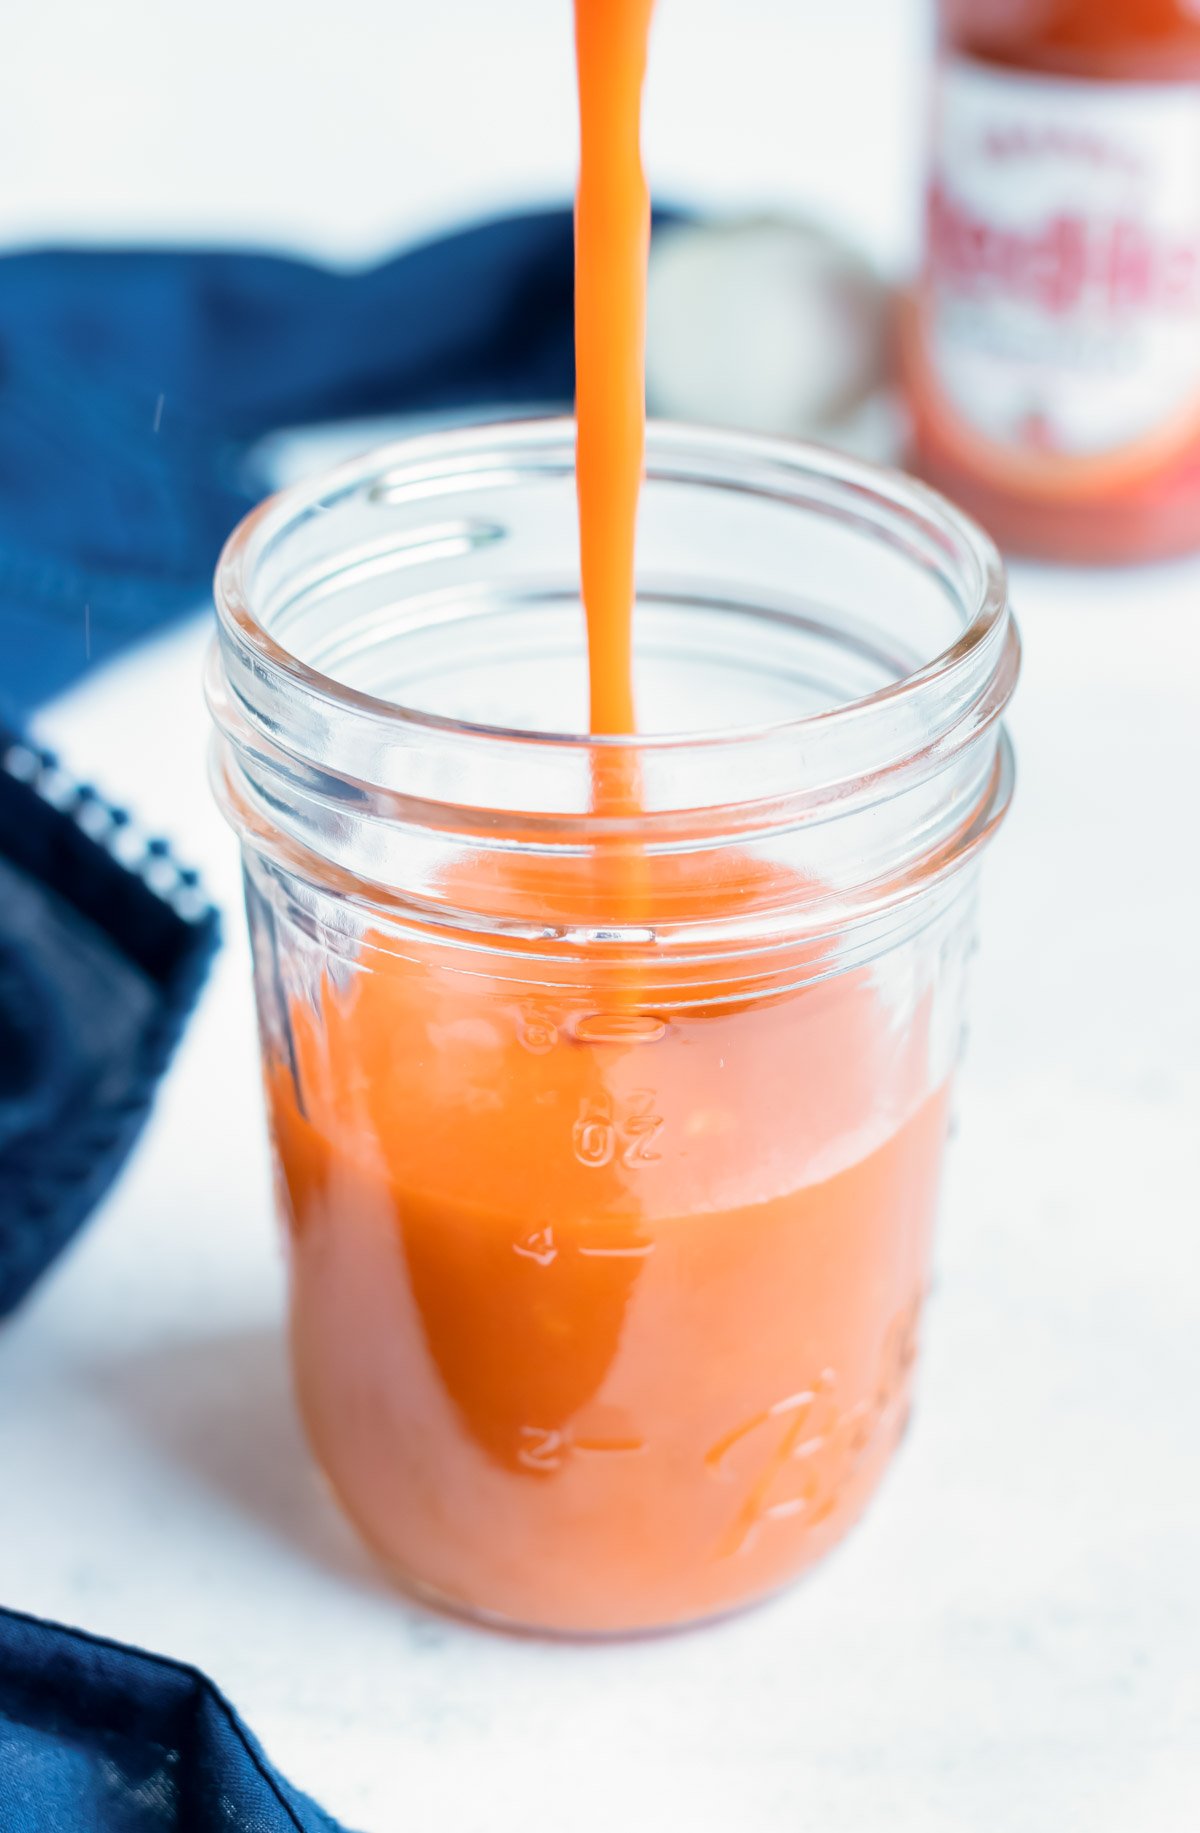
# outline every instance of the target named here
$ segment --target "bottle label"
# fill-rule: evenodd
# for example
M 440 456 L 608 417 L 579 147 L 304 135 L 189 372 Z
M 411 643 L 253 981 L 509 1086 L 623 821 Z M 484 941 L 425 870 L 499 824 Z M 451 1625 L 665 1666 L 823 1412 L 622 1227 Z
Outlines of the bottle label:
M 1057 480 L 1065 487 L 1117 481 L 1200 440 L 1200 84 L 1132 84 L 1051 78 L 950 58 L 940 72 L 926 272 L 920 303 L 919 347 L 927 394 L 980 461 L 1000 470 L 1017 462 L 1026 481 Z

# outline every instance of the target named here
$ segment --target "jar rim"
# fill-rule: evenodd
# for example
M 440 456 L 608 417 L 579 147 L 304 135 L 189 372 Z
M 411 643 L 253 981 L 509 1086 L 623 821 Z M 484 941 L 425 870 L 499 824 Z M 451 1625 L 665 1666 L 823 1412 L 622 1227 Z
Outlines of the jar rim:
M 482 529 L 479 574 L 487 582 L 488 501 L 552 483 L 561 516 L 574 466 L 574 420 L 533 417 L 422 434 L 365 454 L 267 499 L 229 538 L 214 581 L 219 625 L 206 684 L 218 735 L 213 767 L 218 796 L 243 838 L 292 869 L 303 855 L 317 875 L 332 867 L 377 890 L 439 908 L 447 894 L 440 864 L 449 853 L 585 855 L 612 845 L 665 854 L 708 853 L 795 837 L 816 873 L 806 918 L 886 909 L 960 869 L 995 831 L 1013 794 L 1012 752 L 1000 721 L 1019 673 L 1020 643 L 1008 603 L 1004 566 L 991 540 L 965 515 L 916 480 L 822 448 L 714 429 L 651 421 L 647 437 L 646 486 L 705 504 L 704 492 L 829 525 L 929 579 L 955 620 L 954 640 L 904 674 L 914 646 L 901 640 L 894 678 L 861 697 L 759 725 L 604 737 L 471 722 L 382 698 L 323 673 L 272 635 L 270 619 L 327 606 L 364 575 L 388 606 L 394 573 L 420 568 L 426 559 L 476 553 L 464 530 Z M 628 760 L 638 795 L 597 800 L 597 768 Z M 732 608 L 794 622 L 794 606 L 767 595 Z M 378 540 L 363 534 L 362 508 L 380 503 L 398 511 Z M 318 536 L 323 519 L 347 509 L 355 537 Z M 893 575 L 886 566 L 870 589 L 888 593 Z M 396 586 L 401 613 L 410 593 Z
M 994 543 L 975 522 L 932 488 L 906 474 L 813 445 L 770 436 L 652 420 L 647 428 L 646 477 L 658 481 L 713 482 L 786 501 L 805 478 L 844 493 L 844 511 L 867 523 L 872 505 L 921 527 L 959 575 L 961 595 L 973 598 L 975 610 L 952 643 L 908 673 L 857 698 L 780 720 L 721 728 L 626 734 L 574 733 L 457 719 L 342 683 L 306 662 L 273 637 L 253 609 L 253 571 L 265 553 L 291 526 L 323 502 L 369 486 L 379 491 L 466 481 L 488 461 L 558 461 L 574 452 L 575 424 L 571 417 L 540 417 L 482 422 L 402 439 L 371 450 L 271 495 L 247 515 L 227 539 L 216 569 L 214 593 L 220 632 L 262 670 L 298 691 L 390 725 L 476 740 L 535 746 L 544 752 L 670 753 L 787 736 L 808 741 L 920 702 L 935 702 L 955 676 L 983 662 L 998 634 L 1007 637 L 996 665 L 1008 664 L 1008 696 L 1016 676 L 1017 638 L 1009 607 L 1005 566 Z

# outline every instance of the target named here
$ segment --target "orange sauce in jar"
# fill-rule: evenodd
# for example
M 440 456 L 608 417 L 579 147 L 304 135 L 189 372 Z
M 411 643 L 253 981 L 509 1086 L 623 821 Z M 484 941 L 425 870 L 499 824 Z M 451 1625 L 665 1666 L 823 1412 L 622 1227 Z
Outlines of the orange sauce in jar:
M 903 336 L 917 469 L 978 517 L 1001 543 L 1023 552 L 1087 562 L 1138 561 L 1200 546 L 1200 13 L 1184 0 L 942 0 L 943 52 L 935 111 L 927 257 Z
M 945 1132 L 945 1089 L 929 1090 L 925 1008 L 890 1022 L 871 971 L 861 968 L 778 995 L 753 995 L 744 966 L 657 979 L 658 1007 L 606 1003 L 584 976 L 519 956 L 482 979 L 451 964 L 378 952 L 369 941 L 348 987 L 325 977 L 315 1006 L 292 1007 L 293 1062 L 269 1069 L 273 1131 L 291 1240 L 293 1353 L 299 1404 L 321 1463 L 353 1521 L 402 1577 L 456 1606 L 527 1625 L 590 1633 L 656 1626 L 722 1611 L 773 1590 L 826 1551 L 859 1515 L 904 1427 Z M 642 886 L 651 909 L 666 903 L 692 868 L 656 860 Z M 542 907 L 569 888 L 558 866 L 523 888 Z M 733 886 L 708 879 L 713 913 L 727 908 Z
M 869 967 L 820 976 L 802 950 L 776 951 L 770 963 L 720 955 L 625 966 L 618 948 L 603 987 L 580 959 L 535 941 L 465 950 L 377 933 L 287 1008 L 288 1047 L 266 1065 L 271 1125 L 291 1252 L 293 1358 L 301 1410 L 319 1460 L 360 1531 L 407 1583 L 459 1608 L 537 1627 L 594 1633 L 652 1627 L 719 1612 L 771 1591 L 828 1549 L 863 1508 L 904 1425 L 946 1123 L 946 1089 L 931 1082 L 927 1003 L 889 1012 Z M 635 535 L 644 428 L 642 364 L 649 207 L 638 148 L 638 118 L 653 0 L 576 0 L 582 140 L 577 227 L 578 494 L 594 732 L 634 730 L 632 643 Z M 628 849 L 583 859 L 467 859 L 451 889 L 474 913 L 543 922 L 560 907 L 605 923 L 652 920 L 685 900 L 694 918 L 718 918 L 814 891 L 730 849 L 678 856 Z M 639 810 L 638 776 L 619 751 L 598 751 L 591 787 L 596 811 Z

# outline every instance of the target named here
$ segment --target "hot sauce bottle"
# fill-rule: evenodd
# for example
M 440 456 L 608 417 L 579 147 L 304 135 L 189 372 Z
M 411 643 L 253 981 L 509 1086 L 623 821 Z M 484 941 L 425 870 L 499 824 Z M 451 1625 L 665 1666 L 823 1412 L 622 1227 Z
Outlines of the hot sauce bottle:
M 1200 3 L 1196 0 L 942 0 L 924 267 L 907 319 L 904 342 L 916 468 L 978 516 L 1002 543 L 1018 551 L 1083 562 L 1137 561 L 1200 547 Z

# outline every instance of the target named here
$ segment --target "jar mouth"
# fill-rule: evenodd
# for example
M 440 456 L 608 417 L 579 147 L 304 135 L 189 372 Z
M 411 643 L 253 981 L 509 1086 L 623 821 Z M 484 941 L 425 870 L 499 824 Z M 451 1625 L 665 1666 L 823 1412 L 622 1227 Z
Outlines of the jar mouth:
M 926 701 L 934 715 L 965 677 L 998 677 L 1008 699 L 1019 666 L 1019 644 L 1009 609 L 1005 568 L 996 547 L 978 525 L 938 493 L 908 476 L 821 448 L 776 438 L 653 420 L 647 430 L 646 482 L 669 481 L 747 492 L 784 504 L 805 501 L 805 485 L 819 479 L 826 513 L 870 525 L 878 538 L 927 561 L 969 610 L 962 628 L 946 645 L 900 677 L 831 707 L 751 724 L 624 735 L 594 734 L 448 716 L 335 679 L 278 641 L 256 607 L 256 575 L 291 528 L 358 492 L 381 504 L 427 499 L 431 504 L 462 486 L 527 471 L 574 469 L 575 421 L 559 417 L 479 424 L 394 442 L 273 495 L 243 519 L 226 543 L 215 575 L 215 602 L 223 641 L 255 660 L 259 672 L 360 716 L 420 731 L 569 752 L 671 752 L 790 735 L 807 742 Z M 407 551 L 418 555 L 443 543 L 485 548 L 500 531 L 479 523 L 440 522 L 434 517 Z
M 635 650 L 652 713 L 633 736 L 592 736 L 553 714 L 577 688 L 582 667 L 572 419 L 524 420 L 423 435 L 375 451 L 268 499 L 229 538 L 215 577 L 218 630 L 206 685 L 218 730 L 217 791 L 238 828 L 294 863 L 299 852 L 395 893 L 441 848 L 424 882 L 436 902 L 446 848 L 581 856 L 609 843 L 663 853 L 701 853 L 803 833 L 787 854 L 828 899 L 881 904 L 962 862 L 997 825 L 1012 793 L 1011 753 L 998 723 L 1016 682 L 1020 650 L 998 551 L 967 517 L 916 480 L 811 446 L 690 426 L 650 423 L 640 524 Z M 670 717 L 678 676 L 682 706 L 708 709 L 693 727 Z M 636 783 L 636 794 L 597 795 L 600 783 Z M 527 692 L 536 702 L 528 719 L 505 712 Z

